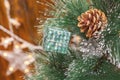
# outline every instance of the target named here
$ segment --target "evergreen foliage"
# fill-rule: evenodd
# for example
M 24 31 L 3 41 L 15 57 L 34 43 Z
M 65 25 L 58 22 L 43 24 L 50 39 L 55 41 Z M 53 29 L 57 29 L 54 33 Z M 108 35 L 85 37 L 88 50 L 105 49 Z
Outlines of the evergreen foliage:
M 120 0 L 93 0 L 93 3 L 95 7 L 102 10 L 106 13 L 108 20 L 108 25 L 106 29 L 103 33 L 104 37 L 103 39 L 105 40 L 105 47 L 111 49 L 111 52 L 110 52 L 114 58 L 116 62 L 116 63 L 120 62 L 120 48 L 119 50 L 120 46 Z
M 64 80 L 65 76 L 64 74 L 67 70 L 68 65 L 70 64 L 73 59 L 70 55 L 63 54 L 53 53 L 49 53 L 51 54 L 47 54 L 49 55 L 48 60 L 49 58 L 49 62 L 47 63 L 42 63 L 43 59 L 42 61 L 40 56 L 38 59 L 40 60 L 36 61 L 37 69 L 37 73 L 31 77 L 26 78 L 29 80 L 35 80 L 33 79 L 38 80 Z
M 107 61 L 103 59 L 102 62 L 99 63 L 99 66 L 98 64 L 99 58 L 87 58 L 89 59 L 84 60 L 86 59 L 77 59 L 73 61 L 70 65 L 68 69 L 67 76 L 64 80 L 118 80 L 120 77 L 120 71 L 113 65 Z M 97 64 L 97 68 L 96 66 Z
M 88 3 L 87 0 L 54 0 L 55 2 L 55 6 L 51 6 L 55 9 L 55 12 L 53 11 L 50 12 L 54 15 L 54 18 L 50 18 L 46 20 L 46 22 L 42 25 L 46 28 L 47 27 L 58 27 L 63 28 L 68 30 L 74 34 L 79 34 L 82 38 L 87 39 L 85 36 L 85 34 L 80 32 L 79 28 L 77 26 L 78 20 L 77 22 L 77 17 L 90 8 L 90 5 L 93 5 L 93 7 L 102 10 L 106 14 L 108 19 L 108 23 L 107 27 L 102 33 L 103 37 L 99 40 L 104 41 L 104 49 L 107 49 L 108 54 L 111 55 L 116 64 L 120 63 L 120 20 L 120 0 L 90 0 L 92 1 Z M 111 64 L 104 55 L 101 57 L 89 57 L 75 56 L 75 54 L 79 54 L 79 52 L 71 51 L 69 51 L 69 53 L 65 55 L 58 53 L 47 53 L 48 57 L 47 56 L 48 62 L 46 65 L 44 62 L 40 61 L 38 61 L 36 65 L 37 65 L 38 69 L 37 70 L 38 74 L 34 76 L 29 78 L 31 80 L 73 80 L 119 80 L 120 78 L 120 71 L 116 66 L 116 65 Z M 41 61 L 41 58 L 37 58 L 40 59 Z
M 48 27 L 48 26 L 57 27 L 63 28 L 68 30 L 74 34 L 79 34 L 83 36 L 85 39 L 85 35 L 82 33 L 80 33 L 80 31 L 78 27 L 77 28 L 78 20 L 77 22 L 77 17 L 84 12 L 89 9 L 89 4 L 85 1 L 87 0 L 68 0 L 70 1 L 66 0 L 58 0 L 56 3 L 55 8 L 56 6 L 56 10 L 54 14 L 55 16 L 55 18 L 49 18 L 44 25 Z M 60 3 L 61 3 L 61 5 L 57 5 Z M 61 12 L 56 12 L 56 11 L 60 11 Z

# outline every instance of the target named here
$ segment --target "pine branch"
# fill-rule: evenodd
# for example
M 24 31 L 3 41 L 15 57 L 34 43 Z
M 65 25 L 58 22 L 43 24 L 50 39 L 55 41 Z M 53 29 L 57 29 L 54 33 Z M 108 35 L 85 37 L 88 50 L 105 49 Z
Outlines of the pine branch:
M 113 64 L 117 64 L 117 66 L 120 61 L 120 49 L 119 51 L 120 43 L 120 26 L 119 28 L 120 24 L 120 3 L 119 5 L 120 1 L 120 0 L 92 0 L 93 3 L 96 8 L 100 9 L 106 13 L 108 20 L 108 25 L 105 31 L 102 33 L 104 37 L 103 39 L 105 42 L 105 48 L 109 49 L 109 51 L 113 58 L 113 62 L 116 62 Z
M 105 61 L 107 60 L 108 56 L 109 53 L 105 53 L 107 54 L 102 54 L 104 55 L 100 58 L 98 60 L 93 68 L 93 72 L 94 70 L 96 72 L 104 62 Z
M 120 6 L 119 2 L 120 2 L 119 0 L 111 0 L 114 1 L 111 8 L 108 12 L 109 13 L 108 16 L 108 24 L 107 29 L 103 32 L 104 38 L 103 39 L 105 40 L 105 44 L 107 48 L 111 49 L 110 52 L 112 54 L 113 60 L 117 63 L 114 63 L 118 65 L 120 62 L 120 58 L 119 60 L 120 56 L 120 49 L 119 51 L 120 45 L 120 34 L 119 36 L 120 32 L 119 34 L 120 29 L 119 25 L 120 27 L 120 17 L 119 19 L 120 13 Z
M 65 29 L 66 29 L 71 32 L 75 34 L 79 34 L 83 37 L 85 38 L 85 34 L 81 33 L 77 25 L 78 23 L 77 17 L 87 10 L 89 9 L 89 5 L 87 1 L 85 0 L 68 0 L 70 1 L 66 0 L 54 0 L 56 1 L 55 4 L 56 4 L 54 8 L 56 9 L 55 11 L 51 11 L 53 15 L 54 14 L 55 15 L 54 18 L 50 18 L 45 22 L 46 23 L 42 25 L 44 26 L 51 27 L 59 27 Z

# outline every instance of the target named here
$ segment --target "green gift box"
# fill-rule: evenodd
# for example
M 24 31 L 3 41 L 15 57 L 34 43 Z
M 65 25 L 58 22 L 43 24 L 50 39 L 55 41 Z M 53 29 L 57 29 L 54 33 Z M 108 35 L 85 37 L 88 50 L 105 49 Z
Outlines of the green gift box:
M 44 32 L 44 36 L 43 45 L 44 50 L 49 52 L 53 52 L 66 54 L 68 50 L 68 46 L 71 34 L 71 33 L 63 29 L 57 28 L 46 28 Z

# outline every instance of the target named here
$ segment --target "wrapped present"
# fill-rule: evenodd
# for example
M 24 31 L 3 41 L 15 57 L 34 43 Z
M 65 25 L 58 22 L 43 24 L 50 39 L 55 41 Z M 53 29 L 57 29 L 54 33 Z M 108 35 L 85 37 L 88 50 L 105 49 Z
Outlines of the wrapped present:
M 68 49 L 68 45 L 70 40 L 71 33 L 65 30 L 58 28 L 48 28 L 46 29 L 45 30 L 44 37 L 43 46 L 44 50 L 50 52 L 63 53 L 63 54 L 67 53 Z

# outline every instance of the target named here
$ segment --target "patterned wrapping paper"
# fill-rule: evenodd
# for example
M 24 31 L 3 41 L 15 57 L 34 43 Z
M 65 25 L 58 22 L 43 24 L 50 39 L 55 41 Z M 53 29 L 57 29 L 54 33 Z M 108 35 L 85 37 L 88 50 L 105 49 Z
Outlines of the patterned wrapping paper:
M 49 28 L 45 29 L 45 32 L 43 46 L 44 50 L 49 52 L 53 52 L 66 54 L 68 50 L 68 46 L 71 35 L 71 33 L 65 30 L 58 28 Z

